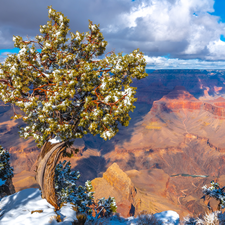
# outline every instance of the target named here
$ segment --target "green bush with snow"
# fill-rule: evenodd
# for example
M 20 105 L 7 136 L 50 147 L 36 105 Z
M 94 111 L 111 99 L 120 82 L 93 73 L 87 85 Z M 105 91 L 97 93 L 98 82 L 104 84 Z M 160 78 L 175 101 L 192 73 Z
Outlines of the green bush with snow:
M 202 197 L 205 201 L 205 198 L 206 196 L 210 198 L 214 198 L 219 201 L 218 208 L 218 210 L 223 209 L 225 208 L 225 194 L 224 192 L 225 186 L 221 188 L 220 188 L 218 183 L 216 183 L 213 181 L 211 181 L 211 186 L 207 188 L 207 186 L 206 185 L 202 187 L 202 189 L 204 196 Z M 208 203 L 208 208 L 211 209 L 210 203 Z
M 71 171 L 70 161 L 66 163 L 66 159 L 61 163 L 57 164 L 55 171 L 55 188 L 58 199 L 58 203 L 60 207 L 65 203 L 70 203 L 74 204 L 75 210 L 80 213 L 86 213 L 88 220 L 92 221 L 101 217 L 106 217 L 110 216 L 114 212 L 116 212 L 116 205 L 114 197 L 109 197 L 108 199 L 102 198 L 95 202 L 93 196 L 94 192 L 91 192 L 92 188 L 93 188 L 90 180 L 85 182 L 85 186 L 77 185 L 76 182 L 80 177 L 79 171 Z M 94 208 L 95 216 L 92 215 Z
M 13 167 L 11 167 L 9 162 L 10 156 L 9 152 L 7 151 L 0 145 L 0 198 L 4 197 L 4 196 L 9 194 L 8 190 L 9 186 L 8 188 L 9 183 L 6 183 L 7 179 L 12 178 L 13 176 Z
M 10 156 L 9 152 L 7 151 L 0 145 L 0 180 L 4 181 L 8 179 L 9 178 L 13 177 L 13 167 L 11 167 L 9 162 Z M 0 185 L 1 187 L 1 183 Z

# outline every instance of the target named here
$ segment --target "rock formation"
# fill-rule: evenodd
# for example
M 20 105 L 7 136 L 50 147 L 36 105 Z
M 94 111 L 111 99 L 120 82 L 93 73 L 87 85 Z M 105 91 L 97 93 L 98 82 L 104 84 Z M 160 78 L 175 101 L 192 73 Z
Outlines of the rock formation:
M 1 184 L 0 193 L 0 199 L 4 197 L 15 193 L 15 189 L 11 178 L 8 178 L 2 186 Z
M 107 198 L 110 196 L 115 198 L 118 207 L 117 212 L 124 216 L 124 217 L 133 216 L 135 212 L 134 210 L 136 205 L 135 201 L 137 196 L 137 191 L 134 186 L 127 174 L 122 171 L 116 163 L 113 163 L 107 170 L 104 174 L 103 172 L 103 177 L 101 178 L 96 178 L 92 181 L 93 189 L 95 193 L 94 195 L 95 199 L 99 199 L 103 197 Z
M 103 172 L 103 178 L 112 186 L 119 191 L 120 191 L 124 199 L 128 200 L 132 202 L 132 201 L 136 195 L 136 191 L 137 192 L 129 177 L 122 171 L 116 163 L 113 163 L 107 170 L 104 174 Z

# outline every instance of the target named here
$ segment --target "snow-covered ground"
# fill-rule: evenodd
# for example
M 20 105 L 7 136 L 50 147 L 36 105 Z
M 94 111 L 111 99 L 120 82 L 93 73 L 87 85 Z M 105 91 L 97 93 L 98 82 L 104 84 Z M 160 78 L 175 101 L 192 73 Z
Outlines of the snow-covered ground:
M 59 224 L 68 225 L 72 225 L 72 223 L 76 218 L 76 213 L 72 209 L 72 205 L 68 204 L 60 209 L 57 213 L 61 215 L 63 222 L 57 222 L 56 219 L 57 214 L 54 211 L 54 207 L 47 202 L 46 200 L 41 198 L 41 192 L 39 189 L 32 188 L 26 189 L 9 196 L 2 198 L 0 202 L 0 225 L 45 225 L 49 224 L 54 225 Z M 179 225 L 179 216 L 176 212 L 172 211 L 164 211 L 166 212 L 157 213 L 153 215 L 163 223 L 161 224 L 170 225 Z M 115 216 L 110 219 L 106 224 L 113 225 L 135 225 L 137 222 L 137 218 L 131 217 L 126 219 L 122 218 L 120 220 Z M 32 212 L 36 210 L 42 210 L 42 212 Z

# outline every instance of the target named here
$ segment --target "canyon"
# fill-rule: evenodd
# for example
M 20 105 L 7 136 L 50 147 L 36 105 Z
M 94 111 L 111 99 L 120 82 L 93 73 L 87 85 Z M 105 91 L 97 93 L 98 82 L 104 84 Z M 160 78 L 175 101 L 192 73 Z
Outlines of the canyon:
M 78 183 L 83 185 L 86 180 L 92 180 L 96 198 L 115 196 L 118 207 L 118 212 L 125 217 L 145 211 L 149 213 L 155 213 L 167 210 L 172 210 L 178 212 L 181 218 L 186 215 L 197 216 L 207 211 L 207 206 L 202 199 L 202 186 L 209 185 L 212 180 L 218 181 L 221 187 L 225 185 L 225 71 L 221 70 L 214 71 L 198 70 L 157 70 L 148 72 L 149 76 L 141 80 L 135 80 L 131 86 L 137 87 L 135 110 L 130 113 L 131 120 L 128 127 L 119 126 L 119 133 L 109 141 L 105 141 L 98 136 L 87 135 L 80 139 L 75 140 L 73 147 L 79 148 L 79 153 L 71 158 L 64 158 L 71 161 L 72 169 L 80 171 L 81 175 Z M 13 110 L 18 110 L 17 108 L 0 102 L 0 144 L 11 153 L 11 164 L 14 168 L 14 174 L 13 182 L 16 191 L 38 186 L 35 180 L 35 164 L 40 150 L 32 139 L 19 139 L 18 126 L 24 126 L 23 121 L 10 119 L 13 115 Z

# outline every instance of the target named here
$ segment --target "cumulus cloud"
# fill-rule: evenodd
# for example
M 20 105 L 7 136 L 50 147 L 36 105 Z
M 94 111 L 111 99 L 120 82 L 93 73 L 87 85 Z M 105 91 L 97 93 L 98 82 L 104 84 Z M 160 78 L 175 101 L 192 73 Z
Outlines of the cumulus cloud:
M 129 53 L 138 47 L 150 60 L 148 66 L 152 67 L 151 60 L 155 60 L 155 65 L 159 65 L 161 61 L 166 65 L 170 66 L 174 65 L 185 65 L 185 60 L 188 60 L 187 65 L 194 63 L 198 66 L 209 65 L 214 66 L 213 61 L 220 61 L 222 64 L 225 59 L 225 42 L 220 40 L 220 36 L 225 34 L 225 24 L 219 21 L 219 17 L 209 14 L 214 11 L 214 0 L 137 0 L 133 1 L 129 0 L 76 0 L 67 0 L 63 1 L 57 0 L 47 0 L 40 2 L 34 2 L 30 5 L 28 0 L 13 0 L 9 1 L 5 1 L 0 9 L 0 48 L 5 49 L 13 48 L 12 36 L 17 35 L 22 36 L 25 40 L 27 34 L 32 40 L 39 32 L 39 25 L 44 25 L 49 20 L 47 6 L 52 5 L 53 8 L 61 12 L 70 19 L 70 28 L 73 33 L 77 30 L 84 32 L 88 31 L 88 19 L 92 20 L 95 24 L 99 24 L 105 38 L 108 42 L 107 51 L 111 51 L 113 48 L 117 52 Z M 170 54 L 171 59 L 164 58 L 162 56 Z M 27 7 L 20 7 L 22 5 Z
M 207 47 L 208 47 L 209 52 L 211 53 L 205 57 L 207 58 L 205 59 L 214 60 L 225 59 L 225 42 L 224 42 L 220 40 L 216 41 L 210 41 Z
M 149 1 L 139 1 L 131 8 L 129 12 L 119 15 L 121 18 L 120 23 L 115 24 L 116 29 L 112 29 L 113 25 L 111 23 L 108 29 L 108 36 L 116 37 L 121 40 L 116 42 L 120 44 L 124 51 L 137 46 L 149 56 L 157 56 L 169 54 L 175 58 L 189 59 L 194 58 L 216 60 L 220 59 L 224 61 L 225 57 L 222 51 L 224 44 L 220 39 L 221 34 L 225 34 L 225 23 L 218 22 L 220 17 L 214 16 L 209 13 L 214 11 L 213 7 L 214 1 L 212 0 L 160 0 L 162 1 L 155 0 Z M 116 43 L 112 39 L 112 43 Z

